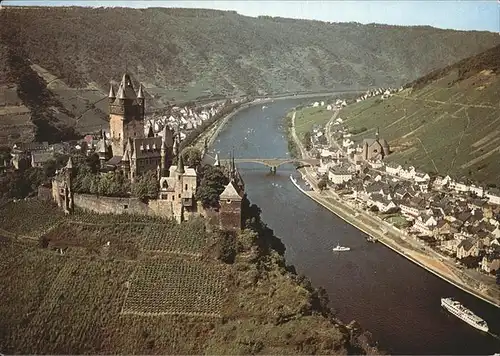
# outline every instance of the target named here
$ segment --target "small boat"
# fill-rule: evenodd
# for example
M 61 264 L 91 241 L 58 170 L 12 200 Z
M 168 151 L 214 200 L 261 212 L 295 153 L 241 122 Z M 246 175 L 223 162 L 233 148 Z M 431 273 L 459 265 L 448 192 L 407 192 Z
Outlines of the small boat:
M 350 248 L 349 247 L 345 247 L 341 246 L 339 244 L 335 247 L 331 249 L 333 250 L 331 251 L 338 252 L 350 251 Z
M 377 242 L 377 239 L 370 236 L 370 237 L 367 238 L 367 241 L 370 242 Z
M 263 105 L 262 107 L 262 111 L 263 110 L 268 107 L 265 105 Z

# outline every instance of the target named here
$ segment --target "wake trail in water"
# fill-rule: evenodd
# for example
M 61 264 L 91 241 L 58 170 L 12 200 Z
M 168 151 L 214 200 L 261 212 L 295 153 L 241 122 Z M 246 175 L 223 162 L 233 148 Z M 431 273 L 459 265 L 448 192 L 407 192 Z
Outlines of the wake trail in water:
M 498 340 L 500 340 L 500 335 L 495 334 L 491 332 L 489 332 L 487 333 Z

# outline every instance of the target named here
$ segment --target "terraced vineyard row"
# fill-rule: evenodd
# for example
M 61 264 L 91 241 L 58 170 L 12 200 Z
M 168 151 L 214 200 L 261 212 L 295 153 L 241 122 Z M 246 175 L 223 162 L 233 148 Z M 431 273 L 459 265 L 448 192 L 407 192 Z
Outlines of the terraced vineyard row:
M 63 211 L 53 204 L 34 199 L 24 200 L 15 202 L 11 202 L 0 208 L 0 225 L 2 229 L 14 234 L 28 236 L 36 238 L 46 230 L 54 225 L 63 219 L 64 215 Z
M 205 226 L 203 221 L 200 219 L 189 224 L 176 225 L 166 228 L 159 225 L 150 225 L 145 228 L 144 233 L 144 238 L 142 241 L 142 249 L 149 251 L 175 253 L 196 255 L 200 255 L 203 247 L 207 244 L 207 234 L 205 230 Z
M 160 259 L 145 261 L 138 266 L 129 290 L 121 314 L 146 315 L 150 316 L 161 315 L 180 315 L 199 316 L 220 317 L 222 313 L 222 307 L 225 290 L 226 271 L 223 265 L 211 265 L 201 261 L 177 259 Z
M 125 291 L 125 283 L 131 272 L 132 266 L 113 262 L 68 260 L 61 274 L 53 282 L 40 307 L 31 321 L 20 330 L 16 338 L 21 338 L 25 341 L 17 345 L 24 345 L 22 353 L 46 353 L 63 354 L 97 353 L 106 337 L 105 331 L 117 322 Z
M 168 226 L 172 226 L 176 224 L 175 221 L 164 219 L 157 217 L 141 215 L 121 214 L 99 214 L 94 212 L 90 212 L 85 210 L 77 209 L 73 215 L 71 216 L 71 220 L 78 221 L 85 223 L 100 225 L 117 224 L 129 224 L 133 223 L 152 224 L 164 224 Z

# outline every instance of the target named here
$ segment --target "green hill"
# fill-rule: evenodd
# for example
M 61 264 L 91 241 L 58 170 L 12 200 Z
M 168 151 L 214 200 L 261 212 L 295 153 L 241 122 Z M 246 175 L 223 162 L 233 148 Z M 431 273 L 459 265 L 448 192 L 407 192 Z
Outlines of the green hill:
M 147 87 L 183 91 L 187 90 L 202 95 L 209 93 L 261 92 L 274 93 L 336 89 L 343 87 L 397 85 L 413 80 L 436 68 L 450 64 L 459 59 L 478 53 L 499 43 L 498 34 L 487 32 L 442 30 L 430 27 L 403 27 L 373 24 L 363 25 L 356 23 L 329 23 L 317 21 L 264 17 L 254 18 L 217 10 L 156 8 L 142 9 L 112 8 L 44 7 L 7 7 L 1 11 L 3 40 L 9 43 L 22 46 L 30 60 L 64 81 L 71 87 L 85 87 L 92 83 L 107 91 L 109 80 L 119 78 L 126 68 Z
M 204 220 L 194 219 L 181 225 L 163 219 L 141 216 L 91 214 L 81 212 L 68 216 L 55 206 L 36 200 L 26 200 L 0 207 L 0 284 L 0 351 L 9 354 L 304 354 L 377 354 L 377 350 L 369 345 L 369 336 L 339 322 L 328 307 L 328 297 L 323 289 L 315 289 L 306 278 L 296 275 L 293 268 L 285 265 L 283 244 L 260 221 L 257 214 L 252 224 L 255 230 L 246 230 L 237 236 L 216 231 L 206 231 Z M 30 224 L 25 223 L 25 216 L 30 216 Z
M 348 126 L 354 128 L 368 127 L 372 129 L 353 137 L 359 139 L 373 135 L 376 127 L 380 128 L 381 136 L 388 140 L 393 151 L 387 160 L 417 167 L 428 172 L 437 172 L 443 175 L 449 174 L 458 178 L 467 178 L 491 185 L 498 184 L 500 151 L 500 107 L 499 103 L 500 91 L 500 45 L 478 55 L 465 59 L 445 68 L 437 70 L 407 85 L 404 90 L 387 99 L 374 98 L 351 105 L 341 111 L 340 116 L 345 119 Z

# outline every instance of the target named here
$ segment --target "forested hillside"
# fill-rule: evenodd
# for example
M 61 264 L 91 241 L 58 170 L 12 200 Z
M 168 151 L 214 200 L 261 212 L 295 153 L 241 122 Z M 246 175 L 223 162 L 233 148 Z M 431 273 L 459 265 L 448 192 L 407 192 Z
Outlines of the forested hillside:
M 23 47 L 32 63 L 39 65 L 72 87 L 85 87 L 94 82 L 105 91 L 110 80 L 118 78 L 126 68 L 149 88 L 154 87 L 195 91 L 201 96 L 210 93 L 224 94 L 238 92 L 263 93 L 322 90 L 336 88 L 362 86 L 401 85 L 433 70 L 482 51 L 499 43 L 498 35 L 486 32 L 468 32 L 438 29 L 430 27 L 402 27 L 372 24 L 338 23 L 265 17 L 254 18 L 216 10 L 152 8 L 148 9 L 108 8 L 45 7 L 15 8 L 3 8 L 0 14 L 2 40 L 12 47 Z

